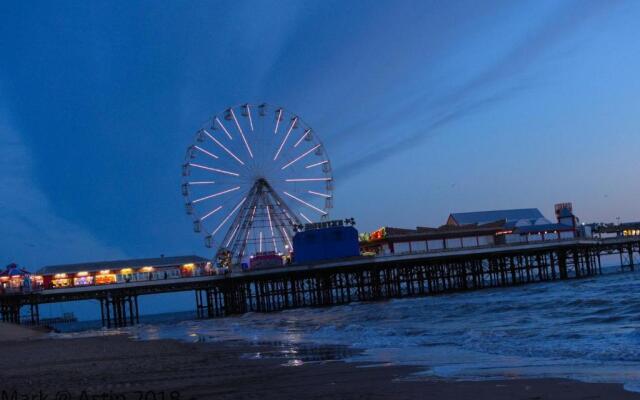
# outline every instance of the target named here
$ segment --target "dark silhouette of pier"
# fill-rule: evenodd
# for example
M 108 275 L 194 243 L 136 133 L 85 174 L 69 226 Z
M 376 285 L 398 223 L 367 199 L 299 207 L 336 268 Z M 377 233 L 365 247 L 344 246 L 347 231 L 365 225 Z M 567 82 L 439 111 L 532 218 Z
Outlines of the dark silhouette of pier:
M 3 321 L 20 323 L 21 309 L 28 306 L 30 323 L 37 323 L 40 304 L 94 299 L 100 303 L 101 318 L 105 327 L 115 327 L 131 325 L 139 322 L 138 296 L 187 291 L 195 291 L 197 315 L 202 318 L 221 317 L 249 312 L 271 312 L 302 307 L 334 306 L 348 303 L 433 295 L 445 293 L 590 277 L 602 274 L 602 255 L 620 255 L 622 270 L 635 270 L 635 260 L 640 259 L 640 236 L 620 236 L 606 239 L 590 238 L 550 241 L 525 244 L 492 246 L 378 257 L 359 257 L 311 265 L 295 265 L 274 269 L 215 276 L 203 276 L 154 281 L 44 290 L 30 293 L 7 294 L 0 297 L 0 312 Z

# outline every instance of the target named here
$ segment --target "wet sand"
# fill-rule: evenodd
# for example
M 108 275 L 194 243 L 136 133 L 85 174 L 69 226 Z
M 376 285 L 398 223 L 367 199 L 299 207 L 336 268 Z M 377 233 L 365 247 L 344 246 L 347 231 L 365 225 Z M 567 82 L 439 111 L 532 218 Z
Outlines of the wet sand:
M 289 399 L 485 399 L 640 399 L 640 394 L 625 392 L 620 384 L 590 384 L 560 379 L 537 379 L 475 382 L 461 382 L 435 379 L 407 380 L 417 369 L 409 367 L 375 367 L 329 360 L 344 356 L 347 349 L 321 348 L 287 359 L 281 358 L 281 349 L 271 346 L 257 346 L 239 342 L 211 343 L 184 343 L 173 341 L 134 341 L 124 336 L 108 336 L 79 339 L 41 339 L 0 341 L 0 389 L 9 394 L 36 396 L 41 392 L 50 399 L 63 400 L 84 398 L 112 400 L 117 399 Z
M 29 340 L 46 337 L 44 330 L 33 329 L 13 324 L 8 323 L 0 322 L 0 342 L 11 341 L 16 341 Z

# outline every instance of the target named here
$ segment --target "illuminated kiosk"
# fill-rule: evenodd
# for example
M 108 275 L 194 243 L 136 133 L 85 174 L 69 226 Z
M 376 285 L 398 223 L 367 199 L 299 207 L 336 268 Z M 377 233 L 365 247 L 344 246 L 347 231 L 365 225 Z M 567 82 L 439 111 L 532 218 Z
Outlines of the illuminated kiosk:
M 215 263 L 218 268 L 250 268 L 252 259 L 259 257 L 253 264 L 276 264 L 283 265 L 294 250 L 293 238 L 295 226 L 327 219 L 332 203 L 333 178 L 330 162 L 323 145 L 313 129 L 298 116 L 283 109 L 265 104 L 257 105 L 246 104 L 229 108 L 212 117 L 196 132 L 195 141 L 188 149 L 182 171 L 183 177 L 182 192 L 185 198 L 187 213 L 193 217 L 194 231 L 204 233 L 206 246 L 216 248 Z
M 25 269 L 19 267 L 14 263 L 7 266 L 0 274 L 0 293 L 15 293 L 28 292 L 36 289 L 42 286 L 43 281 L 41 276 L 32 274 Z

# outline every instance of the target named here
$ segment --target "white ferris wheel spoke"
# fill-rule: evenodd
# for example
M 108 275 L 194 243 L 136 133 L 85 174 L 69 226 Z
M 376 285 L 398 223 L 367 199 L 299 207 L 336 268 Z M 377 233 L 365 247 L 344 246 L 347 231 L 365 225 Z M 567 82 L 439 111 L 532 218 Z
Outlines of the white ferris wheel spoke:
M 322 210 L 307 202 L 285 191 L 283 193 L 293 199 L 297 201 L 322 214 L 322 215 L 326 215 L 328 213 L 323 210 Z
M 187 182 L 188 185 L 200 185 L 215 184 L 215 181 L 190 181 L 192 182 Z
M 237 224 L 235 228 L 227 242 L 225 246 L 225 247 L 229 247 L 229 245 L 235 236 L 240 226 L 240 224 Z
M 254 128 L 249 104 L 246 104 L 245 107 L 249 121 L 251 131 L 253 132 L 254 130 Z
M 273 241 L 274 248 L 276 252 L 278 251 L 276 243 L 276 241 L 273 226 L 270 210 L 269 206 L 267 206 L 267 212 L 271 234 Z
M 312 152 L 321 146 L 322 145 L 318 144 L 293 160 L 281 168 L 283 170 L 290 166 L 301 159 L 305 157 Z
M 229 138 L 230 140 L 234 139 L 232 137 L 226 128 L 221 122 L 217 116 L 215 119 L 215 120 L 218 124 L 223 130 Z
M 289 245 L 290 249 L 294 250 L 293 249 L 293 246 L 289 237 L 289 236 L 283 226 L 280 227 Z
M 248 229 L 244 240 L 246 245 L 247 243 L 248 245 L 249 238 L 250 232 L 251 234 L 251 229 Z M 246 246 L 245 245 L 245 249 L 242 250 L 241 255 L 242 256 L 243 256 L 246 250 Z
M 231 114 L 233 119 L 234 119 L 236 126 L 239 132 L 244 143 L 251 158 L 253 158 L 253 154 L 249 145 L 245 137 L 242 129 L 233 111 L 233 109 L 230 109 Z
M 224 194 L 232 192 L 240 189 L 242 187 L 238 186 L 233 188 L 219 192 L 200 198 L 193 201 L 192 200 L 192 204 L 195 204 L 200 202 L 206 200 L 223 195 Z
M 204 149 L 199 146 L 195 145 L 194 148 L 211 157 L 215 159 L 219 159 L 220 158 L 216 155 Z
M 245 165 L 243 161 L 238 158 L 235 154 L 228 149 L 205 129 L 203 129 L 203 132 L 220 147 L 225 151 L 232 157 L 242 165 Z
M 250 222 L 251 223 L 253 222 L 256 212 L 257 206 L 254 206 L 253 209 Z
M 240 207 L 246 200 L 248 198 L 244 197 L 236 206 L 224 219 L 212 233 L 211 236 L 215 236 L 217 233 L 228 220 Z
M 200 217 L 200 221 L 203 221 L 210 216 L 214 214 L 218 211 L 223 208 L 222 206 L 218 206 L 218 207 L 214 209 L 205 215 L 201 218 Z
M 328 163 L 328 160 L 325 160 L 323 161 L 308 165 L 305 168 L 307 169 L 322 165 Z
M 280 109 L 278 111 L 278 115 L 276 121 L 276 125 L 274 130 L 274 134 L 277 134 L 280 122 L 280 121 L 283 111 L 284 110 Z
M 312 223 L 312 222 L 304 213 L 300 212 L 300 214 L 308 223 Z
M 249 226 L 249 229 L 247 229 L 247 233 L 245 238 L 245 242 L 247 240 L 251 231 L 251 227 L 253 224 L 254 219 L 255 217 L 257 206 L 258 205 L 254 205 L 252 211 L 250 219 L 248 226 Z
M 287 179 L 284 181 L 289 182 L 304 182 L 323 181 L 328 181 L 332 180 L 332 178 L 328 178 L 324 177 L 326 178 L 293 178 Z
M 298 146 L 303 140 L 311 131 L 311 129 L 306 129 L 303 134 L 298 141 L 294 144 L 294 148 L 298 147 Z
M 293 129 L 299 117 L 295 117 L 292 121 L 292 122 L 280 146 L 274 157 L 273 161 L 277 160 L 277 159 L 281 152 Z
M 308 193 L 319 196 L 325 198 L 331 198 L 332 196 L 327 194 L 314 191 L 310 190 L 308 190 Z
M 237 177 L 240 176 L 238 173 L 233 172 L 220 169 L 206 166 L 200 164 L 192 163 L 187 164 L 189 165 L 198 168 L 210 171 Z

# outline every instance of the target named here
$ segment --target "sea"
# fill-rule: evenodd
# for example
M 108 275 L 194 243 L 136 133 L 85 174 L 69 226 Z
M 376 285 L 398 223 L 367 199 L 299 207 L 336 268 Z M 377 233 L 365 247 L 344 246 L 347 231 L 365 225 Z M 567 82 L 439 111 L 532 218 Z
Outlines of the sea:
M 145 317 L 140 325 L 116 330 L 97 329 L 95 322 L 79 323 L 65 328 L 66 332 L 52 334 L 59 338 L 126 333 L 139 340 L 175 339 L 188 342 L 242 341 L 261 345 L 266 344 L 277 347 L 285 365 L 295 366 L 337 359 L 375 365 L 410 365 L 420 367 L 419 377 L 427 376 L 459 380 L 478 380 L 528 378 L 566 378 L 589 382 L 623 383 L 626 389 L 640 392 L 640 272 L 617 273 L 617 267 L 598 277 L 433 296 L 318 308 L 297 309 L 265 314 L 255 313 L 217 319 L 198 320 L 193 313 L 177 313 Z M 267 356 L 257 352 L 246 355 L 255 358 Z

